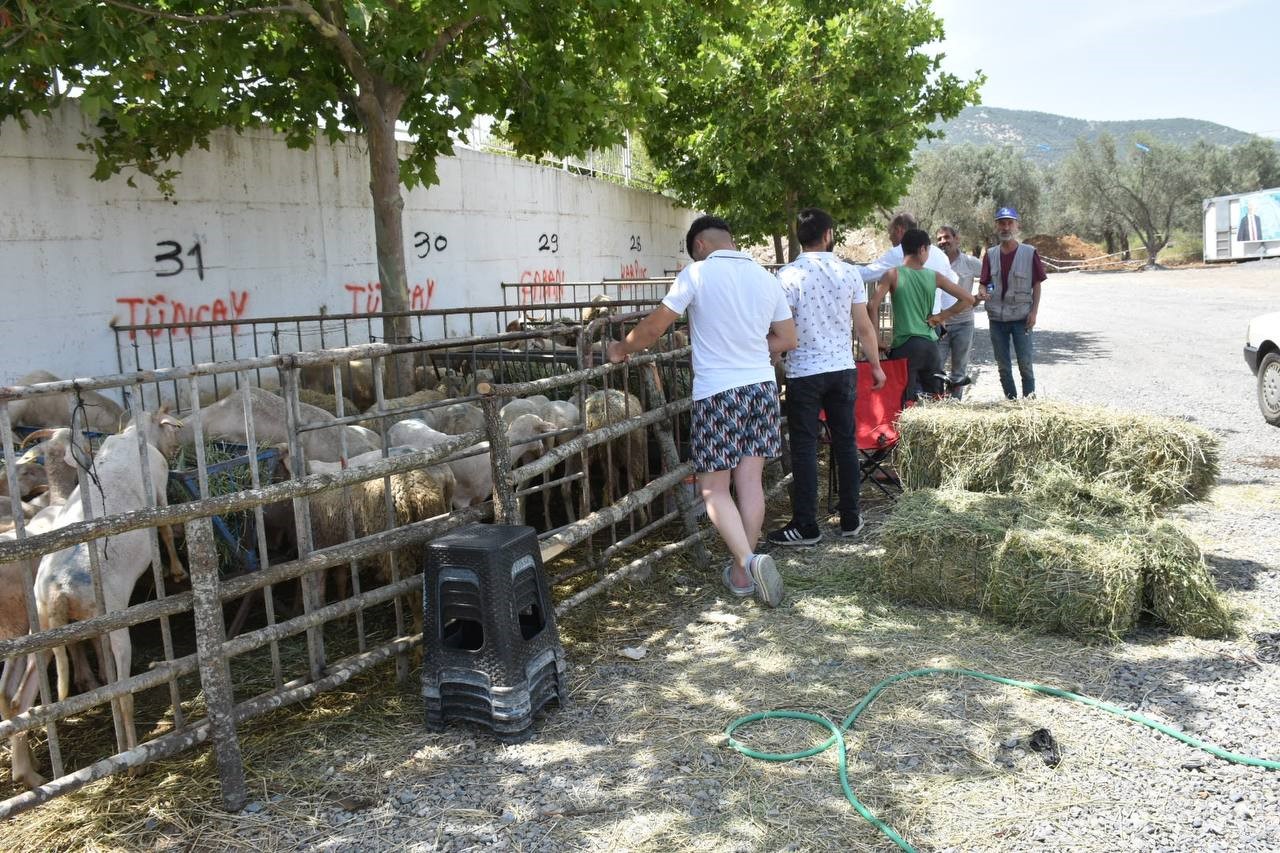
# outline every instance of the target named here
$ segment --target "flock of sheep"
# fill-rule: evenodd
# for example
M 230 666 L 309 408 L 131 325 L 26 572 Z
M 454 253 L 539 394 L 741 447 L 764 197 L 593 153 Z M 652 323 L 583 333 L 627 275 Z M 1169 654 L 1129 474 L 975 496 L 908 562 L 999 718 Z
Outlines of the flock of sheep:
M 68 394 L 26 398 L 9 403 L 13 426 L 39 428 L 25 439 L 32 446 L 17 460 L 14 484 L 0 464 L 0 495 L 17 494 L 25 535 L 34 535 L 86 519 L 166 505 L 169 466 L 181 447 L 194 445 L 198 427 L 202 440 L 247 443 L 246 408 L 252 412 L 254 436 L 259 447 L 276 446 L 292 477 L 357 467 L 398 454 L 428 450 L 449 439 L 485 428 L 481 407 L 452 399 L 475 391 L 454 381 L 385 403 L 381 410 L 412 409 L 413 413 L 388 416 L 369 411 L 362 425 L 338 424 L 331 411 L 300 401 L 298 425 L 320 427 L 298 433 L 306 471 L 291 458 L 284 397 L 247 385 L 179 420 L 165 408 L 140 414 L 140 423 L 126 421 L 120 406 L 101 393 L 81 392 L 83 421 L 77 415 L 74 432 L 68 425 Z M 326 547 L 388 529 L 387 505 L 393 506 L 396 527 L 486 502 L 494 493 L 488 442 L 480 442 L 435 465 L 316 494 L 308 498 L 314 549 Z M 596 430 L 641 413 L 641 401 L 625 390 L 605 389 L 565 401 L 539 396 L 510 400 L 501 410 L 513 466 L 524 464 L 582 431 Z M 34 589 L 40 631 L 97 615 L 88 545 L 80 545 L 43 555 L 36 571 Z M 96 541 L 106 611 L 126 609 L 139 579 L 152 564 L 161 569 L 159 548 L 148 527 Z M 30 632 L 25 596 L 26 574 L 19 563 L 0 563 L 0 639 Z M 7 719 L 32 707 L 37 697 L 36 655 L 6 661 L 0 685 L 0 714 Z M 648 465 L 647 438 L 635 430 L 611 444 L 593 449 L 598 459 L 611 458 L 615 467 L 603 476 L 617 484 L 641 482 Z M 69 697 L 72 681 L 83 692 L 99 686 L 83 643 L 55 649 L 58 699 Z M 263 507 L 265 533 L 276 561 L 296 553 L 296 528 L 291 500 Z M 99 641 L 96 651 L 101 681 L 127 678 L 132 670 L 129 629 L 111 631 L 109 657 Z M 11 737 L 13 778 L 33 788 L 44 781 L 34 769 L 24 733 Z M 333 405 L 320 377 L 333 375 L 328 365 L 318 374 L 301 373 L 301 398 Z M 159 529 L 173 580 L 180 583 L 186 576 L 169 527 Z M 12 499 L 0 496 L 0 541 L 17 537 L 19 521 L 11 516 Z M 573 521 L 572 460 L 562 476 L 562 505 Z M 124 695 L 120 703 L 130 747 L 135 745 L 132 695 Z M 56 381 L 51 374 L 39 372 L 24 377 L 19 384 Z M 95 451 L 83 431 L 106 434 Z M 414 567 L 420 552 L 401 554 Z M 386 571 L 386 555 L 375 566 Z

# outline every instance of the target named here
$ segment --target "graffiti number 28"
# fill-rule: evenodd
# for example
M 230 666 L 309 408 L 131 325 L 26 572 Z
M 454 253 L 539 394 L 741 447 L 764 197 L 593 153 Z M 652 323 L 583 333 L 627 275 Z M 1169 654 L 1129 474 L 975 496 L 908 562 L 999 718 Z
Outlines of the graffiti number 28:
M 641 239 L 639 235 L 631 235 L 630 240 L 630 251 L 634 253 L 638 253 L 642 251 Z
M 158 241 L 156 245 L 161 248 L 168 247 L 168 251 L 155 255 L 156 264 L 168 263 L 173 265 L 171 269 L 163 269 L 156 272 L 156 277 L 166 277 L 178 275 L 186 269 L 183 259 L 183 247 L 179 242 L 171 240 Z M 195 259 L 195 266 L 199 279 L 203 280 L 203 264 L 201 244 L 197 242 L 184 254 Z

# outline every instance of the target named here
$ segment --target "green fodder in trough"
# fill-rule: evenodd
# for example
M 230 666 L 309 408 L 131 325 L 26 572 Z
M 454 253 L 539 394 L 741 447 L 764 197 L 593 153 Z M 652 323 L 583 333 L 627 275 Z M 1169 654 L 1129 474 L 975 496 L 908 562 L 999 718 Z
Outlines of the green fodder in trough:
M 1202 428 L 1178 420 L 1051 402 L 1004 402 L 991 404 L 918 405 L 902 413 L 899 423 L 898 467 L 908 489 L 941 487 L 1000 492 L 1015 491 L 1019 475 L 1048 461 L 1058 462 L 1079 475 L 1096 478 L 1145 498 L 1157 508 L 1206 497 L 1218 471 L 1218 441 Z

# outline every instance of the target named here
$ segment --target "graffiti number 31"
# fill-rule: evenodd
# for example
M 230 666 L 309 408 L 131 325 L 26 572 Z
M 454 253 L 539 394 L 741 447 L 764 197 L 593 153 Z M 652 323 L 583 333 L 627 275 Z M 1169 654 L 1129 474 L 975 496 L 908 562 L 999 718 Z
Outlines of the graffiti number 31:
M 169 250 L 156 255 L 155 260 L 157 264 L 168 263 L 173 265 L 171 269 L 156 271 L 156 277 L 166 277 L 178 275 L 184 271 L 186 267 L 183 261 L 183 247 L 179 242 L 170 240 L 157 241 L 157 246 L 162 248 L 169 247 Z M 191 248 L 185 252 L 185 256 L 194 258 L 199 279 L 203 281 L 203 264 L 201 244 L 197 241 Z

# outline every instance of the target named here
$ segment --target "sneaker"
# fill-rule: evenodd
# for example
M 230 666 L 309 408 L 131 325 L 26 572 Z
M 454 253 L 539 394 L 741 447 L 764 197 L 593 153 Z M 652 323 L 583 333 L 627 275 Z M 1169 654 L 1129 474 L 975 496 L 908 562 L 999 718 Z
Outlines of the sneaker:
M 865 523 L 864 519 L 859 514 L 850 519 L 841 518 L 841 536 L 844 538 L 851 538 L 856 536 L 863 530 Z
M 755 595 L 756 589 L 754 582 L 749 583 L 747 587 L 738 587 L 733 585 L 731 578 L 733 567 L 732 559 L 729 564 L 723 570 L 722 578 L 724 585 L 733 596 L 741 598 L 751 597 Z
M 772 608 L 776 608 L 781 603 L 784 593 L 783 581 L 777 570 L 775 562 L 770 556 L 763 554 L 753 554 L 748 559 L 747 568 L 754 584 L 757 599 L 762 603 Z
M 809 531 L 804 531 L 793 522 L 780 529 L 767 534 L 766 541 L 774 545 L 791 546 L 804 546 L 817 544 L 821 539 L 821 533 L 816 527 Z

